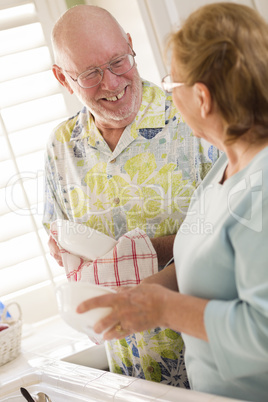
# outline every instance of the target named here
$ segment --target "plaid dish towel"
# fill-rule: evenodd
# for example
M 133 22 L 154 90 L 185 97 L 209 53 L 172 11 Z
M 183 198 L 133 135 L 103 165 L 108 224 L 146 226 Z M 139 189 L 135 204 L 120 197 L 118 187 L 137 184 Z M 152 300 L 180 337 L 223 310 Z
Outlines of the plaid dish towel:
M 58 242 L 57 223 L 55 220 L 51 225 L 51 234 L 60 249 L 67 278 L 73 281 L 85 281 L 102 286 L 113 287 L 133 285 L 137 285 L 145 278 L 158 272 L 158 262 L 155 250 L 149 238 L 145 232 L 138 228 L 128 232 L 119 238 L 118 242 L 115 247 L 103 256 L 93 261 L 86 260 L 86 259 L 70 253 L 61 247 Z

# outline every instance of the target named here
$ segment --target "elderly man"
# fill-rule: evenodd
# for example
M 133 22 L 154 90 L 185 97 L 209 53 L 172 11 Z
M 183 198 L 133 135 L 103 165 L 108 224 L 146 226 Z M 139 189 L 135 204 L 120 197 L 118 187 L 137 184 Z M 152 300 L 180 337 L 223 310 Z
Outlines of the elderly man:
M 55 23 L 52 38 L 56 64 L 52 67 L 55 77 L 71 94 L 75 94 L 84 106 L 78 114 L 58 126 L 51 135 L 47 149 L 44 224 L 48 231 L 51 223 L 58 218 L 85 224 L 117 239 L 138 226 L 149 236 L 157 253 L 159 266 L 165 265 L 172 256 L 173 238 L 186 214 L 191 193 L 218 157 L 218 151 L 206 143 L 194 138 L 173 105 L 171 97 L 166 95 L 160 88 L 140 78 L 135 62 L 135 53 L 130 35 L 126 34 L 114 18 L 105 10 L 95 6 L 81 5 L 70 9 Z M 179 334 L 167 328 L 157 328 L 150 331 L 128 337 L 123 341 L 111 341 L 108 354 L 111 371 L 183 387 L 189 387 L 183 361 L 183 343 Z M 50 238 L 50 251 L 61 265 L 63 265 L 55 242 Z

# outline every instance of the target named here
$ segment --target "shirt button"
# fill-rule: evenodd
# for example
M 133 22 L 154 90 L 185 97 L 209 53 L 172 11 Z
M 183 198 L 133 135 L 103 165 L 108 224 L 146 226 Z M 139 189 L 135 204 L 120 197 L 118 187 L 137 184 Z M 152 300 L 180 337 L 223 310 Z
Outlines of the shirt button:
M 154 367 L 150 366 L 148 366 L 147 369 L 148 372 L 150 373 L 154 372 Z
M 120 203 L 120 199 L 121 198 L 117 197 L 115 198 L 114 199 L 114 204 L 119 204 Z
M 116 162 L 116 158 L 112 160 L 111 159 L 110 163 L 115 163 Z

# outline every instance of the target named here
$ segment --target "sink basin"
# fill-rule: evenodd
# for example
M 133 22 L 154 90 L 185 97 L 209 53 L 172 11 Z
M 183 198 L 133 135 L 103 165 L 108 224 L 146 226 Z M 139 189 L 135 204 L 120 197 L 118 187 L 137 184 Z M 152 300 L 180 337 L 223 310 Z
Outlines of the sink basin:
M 93 368 L 102 370 L 109 371 L 108 362 L 106 353 L 105 346 L 103 343 L 102 345 L 98 345 L 89 347 L 89 348 L 65 357 L 61 359 L 63 361 L 74 364 Z
M 80 395 L 76 393 L 58 389 L 53 387 L 51 387 L 47 384 L 40 382 L 40 383 L 32 385 L 27 386 L 27 390 L 29 391 L 31 395 L 35 395 L 39 392 L 44 392 L 50 397 L 53 402 L 76 402 L 85 401 L 89 402 L 90 400 L 88 396 L 84 396 L 80 394 Z M 20 394 L 19 389 L 14 392 L 8 394 L 6 397 L 0 398 L 0 402 L 25 402 L 25 398 Z
M 44 392 L 51 398 L 53 402 L 71 402 L 96 401 L 96 396 L 98 401 L 103 401 L 103 395 L 109 394 L 110 390 L 106 390 L 106 385 L 103 384 L 95 396 L 91 400 L 92 389 L 90 392 L 90 383 L 96 381 L 105 374 L 110 375 L 108 366 L 108 362 L 105 347 L 105 343 L 101 345 L 94 345 L 65 356 L 59 360 L 49 360 L 47 365 L 35 369 L 31 369 L 17 378 L 11 377 L 9 381 L 2 385 L 0 380 L 0 402 L 24 402 L 25 400 L 20 391 L 20 387 L 26 388 L 33 396 L 39 392 Z M 112 393 L 114 391 L 109 384 Z
M 59 367 L 53 369 L 32 371 L 12 380 L 1 387 L 1 391 L 0 402 L 24 402 L 25 400 L 20 391 L 20 387 L 24 387 L 29 391 L 31 395 L 35 395 L 39 392 L 45 392 L 50 397 L 53 402 L 81 402 L 85 401 L 90 402 L 95 402 L 95 398 L 91 399 L 89 389 L 85 389 L 84 372 L 79 373 L 78 371 L 73 373 L 64 371 L 66 370 L 63 366 L 64 378 L 61 378 Z M 95 373 L 89 373 L 89 378 L 93 374 L 93 378 L 99 378 L 101 371 Z M 55 376 L 59 376 L 56 382 L 55 380 Z

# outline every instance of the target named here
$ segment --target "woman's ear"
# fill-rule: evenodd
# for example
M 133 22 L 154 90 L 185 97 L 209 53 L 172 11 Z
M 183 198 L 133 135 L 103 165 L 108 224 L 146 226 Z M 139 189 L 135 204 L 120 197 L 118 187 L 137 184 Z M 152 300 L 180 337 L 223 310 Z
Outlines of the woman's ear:
M 52 71 L 55 77 L 59 82 L 62 86 L 66 88 L 70 94 L 73 94 L 73 91 L 65 77 L 64 73 L 63 73 L 61 68 L 55 64 L 52 67 Z
M 200 107 L 200 113 L 202 118 L 206 118 L 210 113 L 212 109 L 212 100 L 210 92 L 208 88 L 205 84 L 198 82 L 194 84 L 194 92 L 198 106 Z

